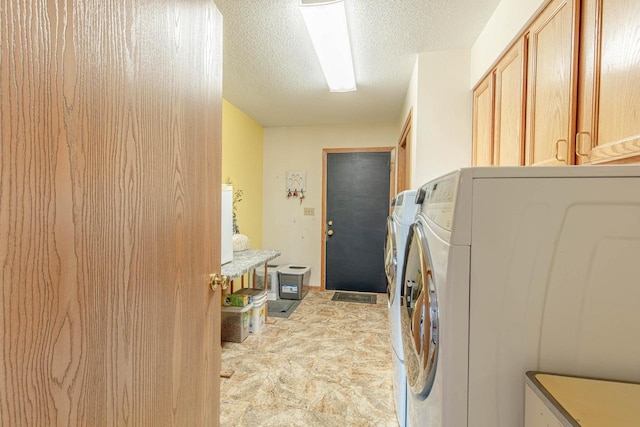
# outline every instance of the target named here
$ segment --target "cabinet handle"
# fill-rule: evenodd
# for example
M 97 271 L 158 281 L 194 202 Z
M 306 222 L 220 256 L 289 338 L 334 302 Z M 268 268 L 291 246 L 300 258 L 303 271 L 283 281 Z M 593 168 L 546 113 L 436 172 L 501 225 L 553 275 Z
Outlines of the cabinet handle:
M 229 281 L 228 280 L 228 276 L 224 275 L 220 275 L 216 273 L 212 274 L 210 274 L 209 285 L 212 291 L 214 291 L 215 292 L 220 286 L 223 290 L 228 288 Z
M 584 154 L 580 152 L 581 145 L 580 141 L 580 137 L 581 135 L 585 135 L 589 137 L 589 145 L 591 145 L 591 136 L 589 132 L 581 131 L 583 132 L 578 132 L 576 135 L 576 150 L 575 152 L 578 157 L 589 157 L 589 154 Z
M 565 139 L 560 139 L 556 141 L 555 146 L 555 159 L 558 161 L 562 162 L 566 162 L 566 158 L 564 159 L 559 158 L 559 143 L 563 141 L 563 142 L 567 143 L 567 140 Z

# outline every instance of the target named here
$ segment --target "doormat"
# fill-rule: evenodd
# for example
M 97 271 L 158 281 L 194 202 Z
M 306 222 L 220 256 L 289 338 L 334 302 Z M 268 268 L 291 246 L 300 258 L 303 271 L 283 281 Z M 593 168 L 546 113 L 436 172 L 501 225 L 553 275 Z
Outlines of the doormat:
M 273 300 L 268 302 L 268 317 L 287 318 L 293 313 L 300 303 L 300 300 Z
M 361 303 L 376 304 L 377 300 L 377 296 L 375 295 L 358 293 L 344 292 L 335 292 L 332 298 L 332 301 L 351 302 L 357 303 Z

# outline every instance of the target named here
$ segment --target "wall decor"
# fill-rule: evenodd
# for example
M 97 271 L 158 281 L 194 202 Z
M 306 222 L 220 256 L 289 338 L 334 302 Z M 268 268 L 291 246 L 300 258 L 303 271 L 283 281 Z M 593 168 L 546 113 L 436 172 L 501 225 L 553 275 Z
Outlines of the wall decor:
M 298 198 L 302 201 L 304 198 L 304 193 L 306 190 L 306 171 L 299 170 L 295 171 L 286 171 L 286 179 L 285 186 L 286 194 L 287 198 Z

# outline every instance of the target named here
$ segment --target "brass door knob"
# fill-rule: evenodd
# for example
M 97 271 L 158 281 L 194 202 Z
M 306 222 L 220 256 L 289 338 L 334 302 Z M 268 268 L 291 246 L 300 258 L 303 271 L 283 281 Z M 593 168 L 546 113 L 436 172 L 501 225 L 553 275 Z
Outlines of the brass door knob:
M 212 290 L 212 291 L 216 291 L 220 286 L 223 289 L 227 289 L 229 281 L 228 280 L 228 276 L 224 275 L 220 275 L 216 273 L 210 275 L 209 285 Z

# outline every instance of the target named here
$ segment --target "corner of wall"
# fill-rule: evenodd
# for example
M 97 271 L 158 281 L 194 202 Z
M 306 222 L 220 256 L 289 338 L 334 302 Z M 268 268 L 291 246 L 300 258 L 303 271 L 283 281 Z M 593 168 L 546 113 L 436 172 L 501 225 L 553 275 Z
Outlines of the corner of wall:
M 417 108 L 414 112 L 414 138 L 415 144 L 412 162 L 412 187 L 415 188 L 438 176 L 460 167 L 471 166 L 471 128 L 472 104 L 471 92 L 468 86 L 469 76 L 470 50 L 457 50 L 421 53 L 418 58 L 417 87 L 419 89 L 416 101 Z
M 419 112 L 418 100 L 419 80 L 419 73 L 420 53 L 416 57 L 412 74 L 406 93 L 401 114 L 398 125 L 398 136 L 401 133 L 406 119 L 410 111 L 413 109 L 412 128 L 410 145 L 411 149 L 410 158 L 413 164 L 409 165 L 412 172 L 415 167 L 415 155 L 417 134 L 417 130 L 420 125 L 417 119 Z M 409 188 L 413 188 L 413 177 L 408 184 Z
M 249 237 L 251 248 L 262 248 L 263 225 L 262 220 L 263 198 L 263 156 L 264 130 L 262 126 L 228 101 L 223 98 L 222 121 L 222 181 L 225 182 L 229 178 L 233 183 L 234 191 L 242 190 L 242 201 L 238 203 L 237 212 L 237 221 L 241 233 Z
M 516 37 L 528 22 L 549 0 L 502 0 L 499 4 L 475 42 L 471 49 L 471 55 L 469 87 L 473 88 Z

